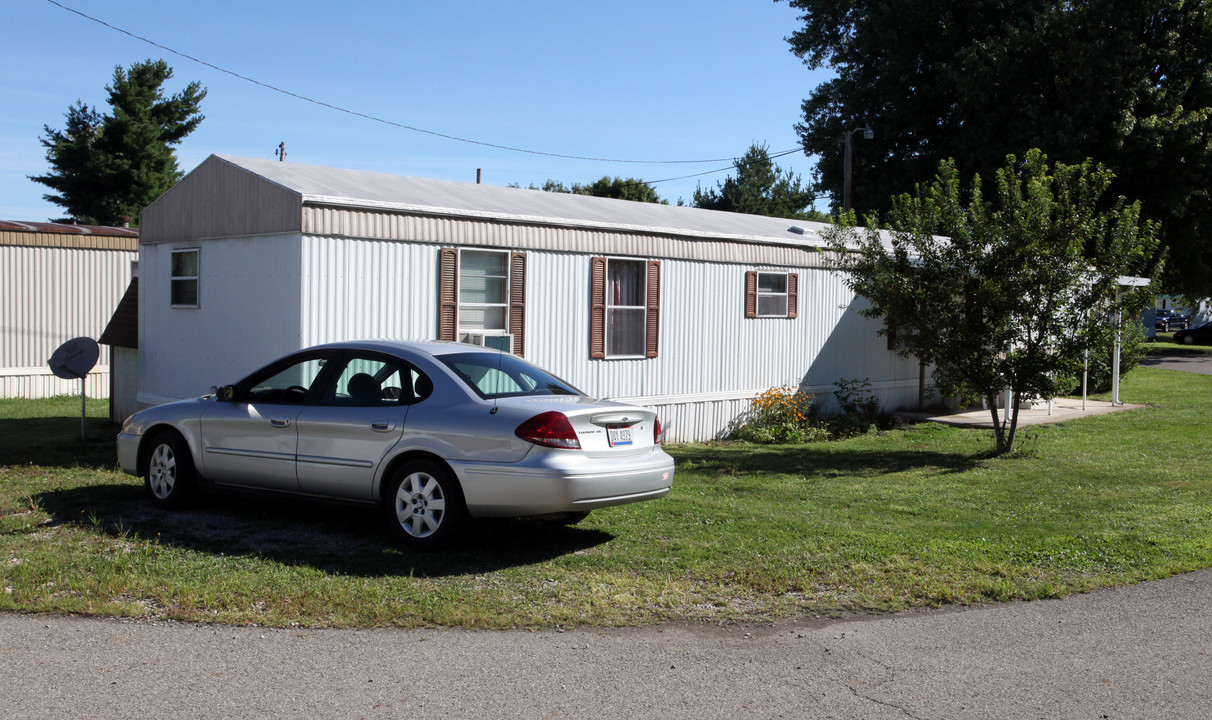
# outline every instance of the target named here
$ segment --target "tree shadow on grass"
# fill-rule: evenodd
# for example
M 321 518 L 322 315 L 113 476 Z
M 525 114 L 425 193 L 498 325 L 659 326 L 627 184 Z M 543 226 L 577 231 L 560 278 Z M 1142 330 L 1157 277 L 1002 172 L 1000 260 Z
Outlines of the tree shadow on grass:
M 244 556 L 290 566 L 306 566 L 332 574 L 372 577 L 387 576 L 444 577 L 471 575 L 545 562 L 557 557 L 598 546 L 614 538 L 609 532 L 534 520 L 481 521 L 473 524 L 464 537 L 448 550 L 426 554 L 398 546 L 390 534 L 382 514 L 376 509 L 258 497 L 204 495 L 192 508 L 170 511 L 153 508 L 138 485 L 96 485 L 35 494 L 33 501 L 52 516 L 52 524 L 72 523 L 92 527 L 111 536 L 136 538 L 209 555 Z
M 793 474 L 816 477 L 869 476 L 927 470 L 937 474 L 963 473 L 979 466 L 995 455 L 991 452 L 971 455 L 923 450 L 906 450 L 838 449 L 836 444 L 825 443 L 796 446 L 760 446 L 735 443 L 721 443 L 671 448 L 680 470 L 727 475 L 754 472 Z

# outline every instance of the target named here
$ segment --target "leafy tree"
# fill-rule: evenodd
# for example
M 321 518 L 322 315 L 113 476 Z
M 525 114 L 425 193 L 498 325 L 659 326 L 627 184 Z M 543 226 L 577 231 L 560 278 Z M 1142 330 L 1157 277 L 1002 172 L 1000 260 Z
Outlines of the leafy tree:
M 604 197 L 661 204 L 667 204 L 652 187 L 639 179 L 604 176 L 591 184 L 574 184 L 570 187 L 561 182 L 549 179 L 539 188 L 531 185 L 529 189 L 540 189 L 545 191 Z
M 954 161 L 943 161 L 934 180 L 917 186 L 915 194 L 895 197 L 890 213 L 890 233 L 880 234 L 873 217 L 864 233 L 844 222 L 825 231 L 835 256 L 835 267 L 845 274 L 847 286 L 871 302 L 864 315 L 885 318 L 884 334 L 914 332 L 898 351 L 933 366 L 936 385 L 945 393 L 985 399 L 992 411 L 998 453 L 1012 450 L 1021 400 L 1054 397 L 1070 389 L 1088 351 L 1111 344 L 1118 277 L 1144 265 L 1157 246 L 1154 223 L 1140 220 L 1140 203 L 1128 204 L 1121 198 L 1099 209 L 1113 177 L 1109 170 L 1088 161 L 1078 165 L 1055 164 L 1051 169 L 1042 152 L 1032 149 L 1020 163 L 1011 155 L 996 173 L 993 196 L 986 199 L 979 174 L 964 193 Z M 995 399 L 1009 386 L 1014 407 L 1008 425 L 1000 423 Z M 1136 310 L 1148 298 L 1140 292 L 1119 303 Z
M 736 175 L 727 178 L 714 189 L 696 188 L 693 198 L 693 206 L 702 208 L 775 217 L 826 220 L 826 216 L 811 209 L 817 197 L 815 192 L 803 186 L 799 176 L 783 169 L 773 162 L 765 145 L 753 144 L 743 156 L 735 161 Z
M 1197 296 L 1212 295 L 1212 129 L 1212 0 L 1018 0 L 941 0 L 924 4 L 883 0 L 787 0 L 802 13 L 803 26 L 789 38 L 792 50 L 812 68 L 833 67 L 838 77 L 817 87 L 803 103 L 803 121 L 798 127 L 805 152 L 819 158 L 820 176 L 814 189 L 830 192 L 839 206 L 843 179 L 843 133 L 870 124 L 876 129 L 874 140 L 855 139 L 854 207 L 886 214 L 892 197 L 931 177 L 941 159 L 954 158 L 961 168 L 991 177 L 1006 155 L 1038 146 L 1056 161 L 1077 164 L 1091 157 L 1117 175 L 1110 195 L 1140 199 L 1144 216 L 1161 222 L 1162 246 L 1168 248 L 1168 288 Z
M 172 146 L 179 144 L 203 119 L 198 108 L 207 91 L 194 81 L 179 93 L 166 97 L 161 86 L 172 77 L 172 69 L 161 59 L 133 64 L 128 71 L 116 66 L 112 84 L 106 87 L 112 115 L 102 115 L 79 100 L 66 114 L 66 127 L 60 131 L 44 125 L 45 136 L 41 138 L 51 170 L 48 174 L 29 178 L 56 191 L 42 197 L 66 209 L 74 221 L 89 224 L 117 224 L 122 215 L 137 218 L 140 211 L 182 177 Z

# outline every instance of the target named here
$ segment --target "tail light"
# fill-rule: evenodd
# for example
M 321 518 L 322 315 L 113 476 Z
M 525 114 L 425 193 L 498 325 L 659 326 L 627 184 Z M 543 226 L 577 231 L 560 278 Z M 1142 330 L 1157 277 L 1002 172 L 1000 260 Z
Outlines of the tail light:
M 515 435 L 524 440 L 538 445 L 556 448 L 571 449 L 581 449 L 578 437 L 567 417 L 561 413 L 553 411 L 548 411 L 535 416 L 522 423 L 515 431 Z
M 654 444 L 661 444 L 662 436 L 662 428 L 660 423 L 659 418 L 654 418 Z

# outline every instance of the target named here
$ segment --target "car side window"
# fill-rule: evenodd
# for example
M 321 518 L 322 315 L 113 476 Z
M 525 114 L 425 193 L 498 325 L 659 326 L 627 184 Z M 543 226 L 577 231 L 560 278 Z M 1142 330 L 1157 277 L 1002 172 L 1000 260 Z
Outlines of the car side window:
M 252 377 L 246 397 L 248 402 L 259 403 L 294 404 L 303 404 L 312 385 L 320 375 L 326 361 L 325 357 L 312 357 L 288 365 L 269 369 L 265 377 Z
M 421 399 L 425 396 L 418 392 L 420 373 L 413 368 L 397 360 L 376 356 L 364 356 L 354 355 L 349 358 L 325 394 L 324 403 L 332 405 L 366 407 L 408 405 Z

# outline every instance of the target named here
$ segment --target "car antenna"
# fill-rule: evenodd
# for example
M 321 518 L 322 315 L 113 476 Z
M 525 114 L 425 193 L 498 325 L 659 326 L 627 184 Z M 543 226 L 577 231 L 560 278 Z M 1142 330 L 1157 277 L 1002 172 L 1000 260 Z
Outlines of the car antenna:
M 498 411 L 498 403 L 500 392 L 494 394 L 494 399 L 493 406 L 490 411 L 490 415 L 495 415 Z M 502 372 L 501 368 L 503 364 L 503 359 L 504 351 L 498 348 L 498 374 L 499 376 Z

